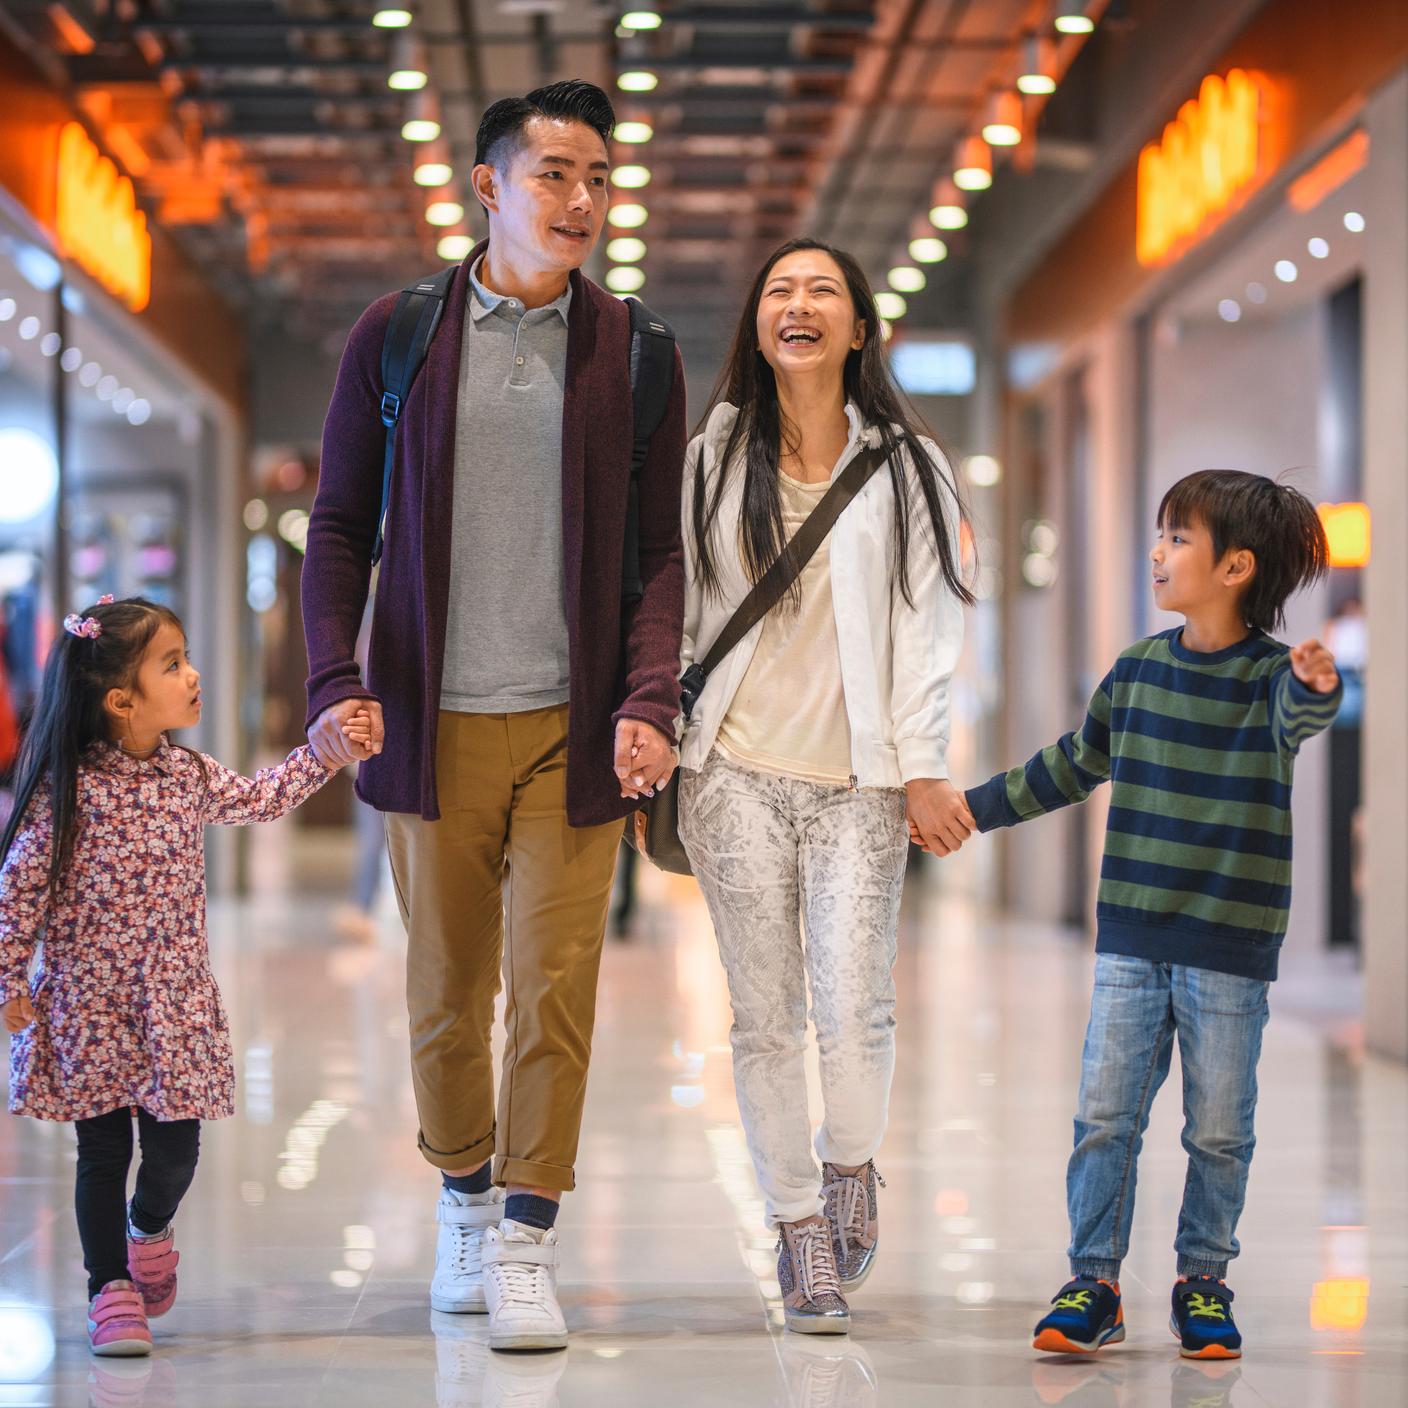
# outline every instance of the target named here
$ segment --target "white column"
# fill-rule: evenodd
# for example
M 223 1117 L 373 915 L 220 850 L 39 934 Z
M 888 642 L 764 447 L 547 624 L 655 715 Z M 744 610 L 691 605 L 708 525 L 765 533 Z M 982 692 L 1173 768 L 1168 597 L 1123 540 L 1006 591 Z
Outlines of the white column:
M 1366 1041 L 1371 1050 L 1408 1060 L 1408 551 L 1408 474 L 1405 470 L 1405 447 L 1408 443 L 1408 166 L 1408 71 L 1402 71 L 1373 96 L 1366 111 L 1372 154 L 1365 210 L 1364 485 L 1372 515 L 1374 546 L 1365 580 L 1370 639 L 1364 742 L 1367 880 L 1363 918 Z

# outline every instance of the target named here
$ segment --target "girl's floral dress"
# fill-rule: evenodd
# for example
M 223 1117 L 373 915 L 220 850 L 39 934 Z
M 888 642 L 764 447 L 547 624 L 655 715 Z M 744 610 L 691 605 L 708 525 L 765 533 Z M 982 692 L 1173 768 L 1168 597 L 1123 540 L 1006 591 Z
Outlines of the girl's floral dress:
M 226 1016 L 210 964 L 205 921 L 204 826 L 275 820 L 316 792 L 331 776 L 306 745 L 252 779 L 163 741 L 151 759 L 136 760 L 110 745 L 95 745 L 82 759 L 78 783 L 78 824 L 72 860 L 56 901 L 48 893 L 53 818 L 48 787 L 37 790 L 0 873 L 0 1003 L 29 989 L 35 1013 L 33 1024 L 11 1038 L 9 1110 L 60 1122 L 91 1118 L 125 1106 L 139 1106 L 160 1120 L 232 1116 L 235 1075 Z M 26 974 L 36 946 L 42 940 L 41 957 L 32 983 Z

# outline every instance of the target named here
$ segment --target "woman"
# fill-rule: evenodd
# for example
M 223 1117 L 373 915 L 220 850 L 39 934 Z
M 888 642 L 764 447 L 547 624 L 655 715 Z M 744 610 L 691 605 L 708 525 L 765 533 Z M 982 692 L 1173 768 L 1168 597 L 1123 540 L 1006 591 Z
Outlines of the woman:
M 894 1059 L 893 978 L 899 903 L 910 835 L 940 855 L 957 848 L 972 827 L 962 796 L 947 782 L 948 686 L 962 636 L 962 606 L 973 599 L 961 580 L 958 497 L 942 453 L 913 426 L 889 372 L 873 296 L 851 256 L 815 241 L 797 239 L 773 253 L 754 283 L 704 428 L 688 450 L 684 504 L 686 595 L 683 665 L 702 660 L 744 597 L 850 461 L 868 448 L 883 449 L 886 461 L 845 510 L 790 592 L 711 673 L 681 742 L 680 833 L 710 908 L 732 996 L 735 1081 L 746 1137 L 778 1241 L 778 1274 L 789 1329 L 833 1334 L 850 1328 L 846 1293 L 871 1270 L 878 1237 L 876 1153 L 884 1132 Z M 825 1109 L 812 1158 L 804 1064 L 810 981 Z

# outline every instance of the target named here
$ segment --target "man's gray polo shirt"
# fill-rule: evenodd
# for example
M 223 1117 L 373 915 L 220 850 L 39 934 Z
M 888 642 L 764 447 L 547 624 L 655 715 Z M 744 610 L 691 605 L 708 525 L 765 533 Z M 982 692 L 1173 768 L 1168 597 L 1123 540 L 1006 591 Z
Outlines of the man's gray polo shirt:
M 568 631 L 565 610 L 562 528 L 562 421 L 571 287 L 554 303 L 529 311 L 520 300 L 492 293 L 479 281 L 483 256 L 472 270 L 462 345 L 455 442 L 451 571 L 441 708 L 456 712 L 493 713 L 521 712 L 565 703 L 569 695 Z

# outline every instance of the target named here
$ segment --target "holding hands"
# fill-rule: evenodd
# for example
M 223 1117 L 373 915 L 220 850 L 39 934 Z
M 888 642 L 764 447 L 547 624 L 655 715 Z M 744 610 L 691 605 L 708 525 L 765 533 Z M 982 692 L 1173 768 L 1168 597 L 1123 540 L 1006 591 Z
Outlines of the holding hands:
M 349 699 L 330 706 L 318 715 L 308 733 L 309 743 L 318 759 L 331 772 L 355 762 L 364 761 L 382 751 L 384 732 L 381 704 L 372 699 Z
M 613 766 L 624 798 L 650 797 L 668 782 L 676 767 L 678 755 L 672 743 L 655 727 L 641 721 L 627 718 L 620 721 L 616 728 Z
M 956 852 L 977 827 L 963 794 L 946 779 L 915 779 L 906 784 L 908 827 L 911 841 L 925 851 L 940 856 L 946 856 Z
M 1297 679 L 1313 691 L 1322 694 L 1332 693 L 1339 683 L 1339 676 L 1334 658 L 1330 651 L 1315 638 L 1310 638 L 1290 650 L 1291 668 Z
M 0 1015 L 3 1019 L 6 1030 L 11 1033 L 17 1033 L 29 1025 L 34 1020 L 34 1010 L 28 993 L 23 992 L 14 998 L 0 1005 Z

